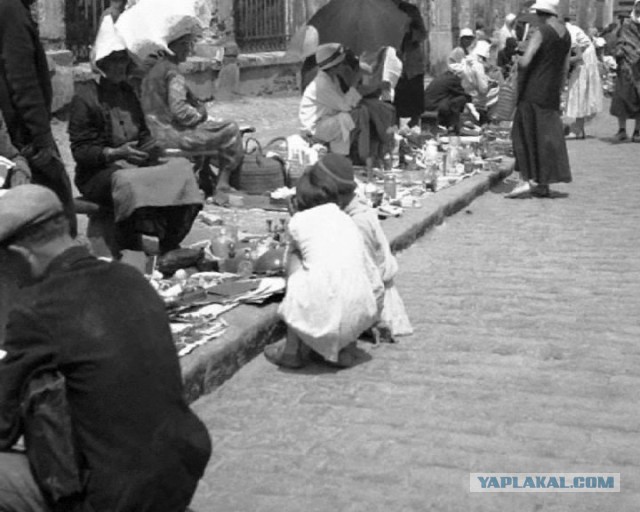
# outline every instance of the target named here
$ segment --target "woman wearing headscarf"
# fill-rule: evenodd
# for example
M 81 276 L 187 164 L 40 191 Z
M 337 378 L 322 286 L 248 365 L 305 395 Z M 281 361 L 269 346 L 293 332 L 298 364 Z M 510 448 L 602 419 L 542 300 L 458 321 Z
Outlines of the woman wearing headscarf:
M 506 196 L 512 198 L 523 197 L 530 194 L 543 197 L 550 196 L 549 184 L 572 181 L 562 121 L 560 115 L 560 97 L 568 72 L 571 38 L 566 27 L 558 18 L 559 0 L 538 0 L 532 7 L 536 14 L 536 22 L 540 27 L 531 37 L 524 55 L 519 61 L 518 103 L 513 123 L 512 136 L 517 169 L 524 183 Z
M 95 66 L 102 75 L 97 81 L 87 82 L 78 88 L 70 109 L 69 132 L 72 153 L 77 165 L 75 180 L 76 185 L 85 198 L 113 211 L 116 225 L 116 240 L 111 249 L 116 255 L 122 249 L 138 251 L 142 249 L 141 234 L 158 237 L 161 253 L 175 249 L 188 233 L 195 218 L 202 205 L 201 197 L 189 162 L 185 159 L 173 159 L 163 162 L 158 161 L 160 151 L 148 130 L 138 98 L 126 79 L 131 62 L 124 43 L 117 34 L 111 17 L 105 17 L 95 42 Z
M 618 119 L 618 131 L 614 138 L 620 142 L 628 140 L 626 129 L 627 119 L 635 119 L 635 125 L 632 137 L 632 142 L 640 142 L 640 6 L 640 0 L 636 0 L 629 19 L 621 27 L 615 44 L 614 55 L 618 63 L 616 84 L 609 112 Z

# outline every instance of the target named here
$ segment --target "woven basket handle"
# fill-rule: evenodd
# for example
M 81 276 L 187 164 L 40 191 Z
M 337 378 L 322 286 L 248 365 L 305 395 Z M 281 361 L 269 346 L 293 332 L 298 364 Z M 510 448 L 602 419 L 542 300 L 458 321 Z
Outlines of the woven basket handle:
M 248 137 L 245 142 L 245 145 L 244 150 L 246 154 L 251 154 L 257 151 L 259 155 L 263 155 L 263 149 L 260 143 L 256 138 L 252 137 Z M 254 142 L 254 148 L 251 150 L 249 150 L 249 146 L 250 142 Z

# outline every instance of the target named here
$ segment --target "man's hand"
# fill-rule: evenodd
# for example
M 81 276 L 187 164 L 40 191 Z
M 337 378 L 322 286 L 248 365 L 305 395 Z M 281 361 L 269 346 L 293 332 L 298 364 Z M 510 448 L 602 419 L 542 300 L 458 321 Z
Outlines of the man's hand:
M 15 161 L 15 166 L 12 170 L 10 176 L 10 187 L 16 187 L 22 185 L 29 184 L 31 181 L 31 172 L 28 164 L 26 160 L 22 157 L 18 157 Z
M 57 157 L 57 153 L 56 149 L 52 146 L 46 146 L 38 149 L 31 159 L 32 163 L 37 167 L 40 168 L 47 166 L 51 161 L 55 157 Z

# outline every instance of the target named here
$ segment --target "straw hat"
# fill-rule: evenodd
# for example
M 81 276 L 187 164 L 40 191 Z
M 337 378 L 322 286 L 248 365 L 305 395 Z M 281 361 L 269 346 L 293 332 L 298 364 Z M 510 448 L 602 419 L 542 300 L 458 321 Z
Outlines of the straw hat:
M 316 51 L 316 61 L 320 70 L 327 70 L 339 64 L 345 60 L 345 49 L 340 43 L 328 43 L 319 46 Z
M 126 51 L 126 46 L 124 41 L 117 31 L 112 17 L 109 15 L 104 17 L 99 29 L 94 46 L 94 62 L 96 63 L 112 54 L 113 53 L 121 51 Z
M 531 6 L 531 10 L 539 11 L 558 16 L 558 12 L 560 0 L 538 0 Z

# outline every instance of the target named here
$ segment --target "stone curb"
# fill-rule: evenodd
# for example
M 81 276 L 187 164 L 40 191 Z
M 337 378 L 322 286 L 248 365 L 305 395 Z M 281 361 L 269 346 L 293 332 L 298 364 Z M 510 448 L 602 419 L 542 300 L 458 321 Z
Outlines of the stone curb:
M 259 307 L 246 305 L 240 306 L 224 315 L 229 327 L 223 336 L 204 345 L 181 359 L 181 365 L 187 401 L 192 402 L 201 396 L 211 392 L 262 351 L 265 346 L 280 339 L 285 333 L 284 325 L 277 316 L 278 302 Z M 383 226 L 394 253 L 406 249 L 432 228 L 443 222 L 446 217 L 454 214 L 468 205 L 492 186 L 511 174 L 513 170 L 513 161 L 509 159 L 496 171 L 480 174 L 466 180 L 431 197 L 427 207 L 406 210 L 402 217 L 384 221 Z

